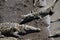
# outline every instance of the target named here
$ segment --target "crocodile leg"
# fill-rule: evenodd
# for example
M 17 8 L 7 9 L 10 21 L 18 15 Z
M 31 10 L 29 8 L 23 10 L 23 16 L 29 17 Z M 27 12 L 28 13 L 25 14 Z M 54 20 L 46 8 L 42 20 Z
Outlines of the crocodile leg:
M 12 33 L 12 34 L 14 34 L 12 35 L 18 38 L 22 39 L 22 38 L 18 33 L 20 32 L 17 31 Z
M 5 36 L 1 34 L 1 31 L 0 33 L 0 38 L 4 38 Z

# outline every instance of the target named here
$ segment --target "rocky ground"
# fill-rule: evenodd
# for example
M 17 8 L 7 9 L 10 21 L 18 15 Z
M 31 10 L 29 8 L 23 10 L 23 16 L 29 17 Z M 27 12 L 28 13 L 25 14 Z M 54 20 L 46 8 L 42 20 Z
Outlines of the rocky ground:
M 29 14 L 27 13 L 34 9 L 33 4 L 33 0 L 11 0 L 3 1 L 5 0 L 0 0 L 1 1 L 0 4 L 0 20 L 1 24 L 3 22 L 11 22 L 16 23 L 14 22 L 19 23 L 20 23 L 21 19 L 22 19 L 21 15 L 25 14 Z M 42 30 L 41 31 L 37 33 L 36 31 L 36 33 L 32 33 L 25 35 L 23 35 L 23 39 L 13 38 L 15 37 L 10 37 L 0 38 L 0 40 L 52 40 L 48 38 L 49 32 L 46 27 L 42 26 L 41 27 L 40 21 L 39 19 L 37 24 L 36 21 L 37 20 L 33 21 L 25 24 L 27 24 L 30 25 L 41 28 Z M 60 16 L 59 12 L 60 8 L 59 4 L 60 6 L 59 2 L 60 4 L 60 0 L 59 1 L 56 5 L 54 10 L 55 12 L 55 13 L 51 18 L 55 20 L 57 18 Z M 55 29 L 58 27 L 59 27 L 59 23 L 54 23 L 52 25 L 51 23 L 51 28 L 50 28 L 53 35 L 56 31 Z M 49 4 L 53 1 L 51 0 L 52 1 L 47 0 L 48 5 Z
M 50 29 L 52 34 L 60 33 L 60 22 L 56 22 L 51 24 L 51 28 Z M 60 0 L 59 1 L 56 5 L 54 10 L 55 12 L 55 13 L 51 18 L 52 20 L 56 20 L 56 19 L 60 18 Z M 56 40 L 60 40 L 60 37 L 56 38 L 54 39 Z

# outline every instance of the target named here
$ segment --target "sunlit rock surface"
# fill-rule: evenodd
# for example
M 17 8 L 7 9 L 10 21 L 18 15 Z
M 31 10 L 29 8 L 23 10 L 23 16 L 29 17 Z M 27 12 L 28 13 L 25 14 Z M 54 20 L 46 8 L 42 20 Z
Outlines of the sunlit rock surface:
M 33 2 L 32 2 L 33 0 L 7 0 L 5 1 L 3 0 L 3 1 L 1 0 L 0 1 L 2 1 L 2 3 L 0 2 L 1 5 L 0 5 L 0 21 L 2 24 L 3 22 L 13 22 L 14 23 L 16 22 L 16 23 L 20 23 L 21 20 L 22 18 L 21 15 L 23 15 L 23 14 L 28 14 L 28 12 L 29 12 L 35 8 L 33 7 Z M 41 28 L 42 30 L 39 32 L 38 33 L 31 33 L 31 34 L 23 35 L 23 39 L 18 39 L 13 37 L 5 37 L 5 38 L 0 38 L 0 40 L 52 40 L 47 37 L 49 36 L 49 32 L 45 26 L 42 26 L 40 20 L 38 20 L 38 23 L 36 23 L 36 20 L 33 21 L 28 23 L 25 23 L 29 25 Z M 58 6 L 58 5 L 60 5 L 58 2 L 57 6 L 55 8 L 56 13 L 52 16 L 52 19 L 54 19 L 60 16 L 59 11 L 60 10 L 60 6 Z M 60 24 L 57 23 L 52 24 L 51 29 L 53 35 L 56 31 L 52 29 L 54 29 L 57 28 L 58 25 L 60 27 L 59 25 L 60 25 Z M 46 2 L 50 4 L 52 0 L 51 1 L 47 0 L 48 2 Z M 55 14 L 57 14 L 56 16 Z M 60 2 L 60 1 L 59 2 Z M 57 25 L 56 25 L 57 24 Z M 54 26 L 53 26 L 54 25 Z

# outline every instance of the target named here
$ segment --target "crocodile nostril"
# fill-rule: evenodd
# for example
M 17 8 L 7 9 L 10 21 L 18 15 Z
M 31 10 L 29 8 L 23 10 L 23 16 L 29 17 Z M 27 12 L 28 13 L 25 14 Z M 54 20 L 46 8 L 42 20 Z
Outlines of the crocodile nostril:
M 27 7 L 27 5 L 24 5 L 24 7 Z

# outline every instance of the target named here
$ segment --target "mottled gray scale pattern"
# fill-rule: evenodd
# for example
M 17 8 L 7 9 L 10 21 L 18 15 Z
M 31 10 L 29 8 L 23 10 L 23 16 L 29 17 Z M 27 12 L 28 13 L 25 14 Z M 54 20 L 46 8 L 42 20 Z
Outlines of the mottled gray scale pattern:
M 20 16 L 24 14 L 28 14 L 32 10 L 36 9 L 33 7 L 33 2 L 32 2 L 33 0 L 8 0 L 6 2 L 3 2 L 3 5 L 2 6 L 0 6 L 0 22 L 2 23 L 2 22 L 14 22 L 14 23 L 17 22 L 17 23 L 20 23 L 20 21 L 23 18 Z M 27 35 L 23 36 L 24 38 L 22 40 L 27 40 L 30 39 L 30 40 L 52 40 L 48 38 L 49 32 L 45 26 L 42 26 L 40 20 L 38 20 L 38 22 L 36 23 L 36 21 L 33 21 L 28 23 L 25 23 L 29 25 L 30 25 L 41 28 L 42 30 L 41 32 L 38 33 L 31 33 L 31 34 L 27 34 Z M 15 39 L 17 40 L 20 40 L 20 39 L 17 39 L 15 38 L 13 39 L 13 38 L 10 38 L 8 37 L 8 38 L 0 38 L 0 40 L 15 40 Z M 57 5 L 57 7 L 55 7 L 57 9 L 58 8 L 57 13 L 59 14 L 57 16 L 60 16 L 59 13 L 60 8 L 58 7 L 58 5 L 60 6 L 60 4 Z M 27 7 L 23 7 L 23 4 L 26 4 L 27 5 Z M 54 19 L 56 18 L 56 16 L 51 17 Z M 52 3 L 52 1 L 50 2 L 50 0 L 48 0 L 48 4 L 49 2 Z M 16 6 L 16 4 L 19 4 L 19 5 Z M 54 28 L 57 26 L 54 26 Z M 1 0 L 0 0 L 1 1 Z M 60 1 L 59 2 L 60 2 Z M 20 3 L 20 4 L 19 4 Z M 21 4 L 22 4 L 22 5 Z M 60 27 L 60 26 L 59 26 Z M 52 28 L 53 29 L 53 28 Z M 60 39 L 59 39 L 60 40 Z
M 0 23 L 0 32 L 5 32 L 10 31 L 14 29 L 14 27 L 15 27 L 17 26 L 14 26 L 18 24 L 8 23 Z

